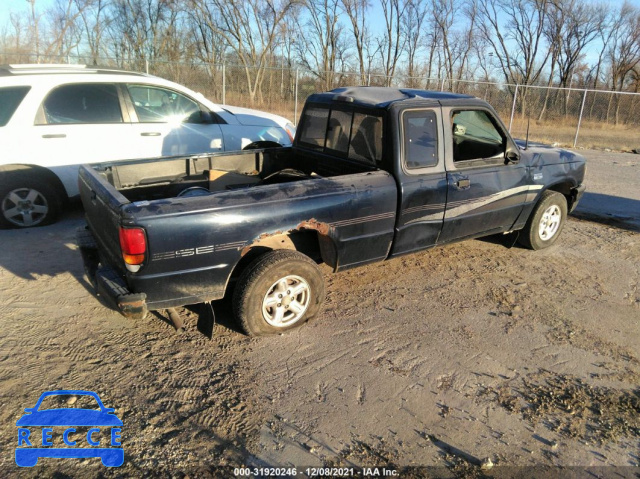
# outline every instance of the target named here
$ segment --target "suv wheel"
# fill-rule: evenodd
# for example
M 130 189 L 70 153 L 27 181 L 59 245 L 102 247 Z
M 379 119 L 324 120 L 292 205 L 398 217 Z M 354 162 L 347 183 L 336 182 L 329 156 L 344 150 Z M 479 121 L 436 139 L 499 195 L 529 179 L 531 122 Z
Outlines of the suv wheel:
M 24 228 L 49 224 L 55 221 L 61 209 L 61 202 L 56 190 L 39 177 L 29 178 L 25 174 L 9 174 L 2 178 L 0 189 L 0 226 L 4 228 Z

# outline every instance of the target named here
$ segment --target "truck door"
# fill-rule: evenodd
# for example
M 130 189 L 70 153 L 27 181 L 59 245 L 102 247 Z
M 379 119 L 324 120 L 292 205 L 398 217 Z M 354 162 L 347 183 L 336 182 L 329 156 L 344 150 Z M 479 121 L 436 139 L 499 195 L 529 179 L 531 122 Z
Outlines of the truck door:
M 443 129 L 439 119 L 439 107 L 429 108 L 408 109 L 401 112 L 399 117 L 400 133 L 400 161 L 395 164 L 395 175 L 398 180 L 399 204 L 394 241 L 390 256 L 396 256 L 436 245 L 443 223 L 447 190 L 447 180 L 444 161 Z
M 444 225 L 438 242 L 441 243 L 469 237 L 486 235 L 510 230 L 522 210 L 525 199 L 530 188 L 526 183 L 525 165 L 519 162 L 518 148 L 507 133 L 505 128 L 490 110 L 480 107 L 474 108 L 443 108 L 443 121 L 447 123 L 444 133 L 447 149 L 446 157 L 447 181 L 447 205 L 444 217 Z

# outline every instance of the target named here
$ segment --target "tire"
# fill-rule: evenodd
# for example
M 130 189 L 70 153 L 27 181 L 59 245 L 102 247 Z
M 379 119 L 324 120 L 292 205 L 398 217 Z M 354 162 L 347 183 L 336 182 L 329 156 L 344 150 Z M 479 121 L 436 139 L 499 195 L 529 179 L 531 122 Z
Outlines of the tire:
M 546 248 L 554 244 L 558 238 L 563 228 L 568 211 L 566 198 L 561 194 L 554 191 L 547 190 L 543 192 L 539 201 L 536 205 L 518 239 L 519 242 L 524 246 L 534 250 L 538 250 Z
M 258 258 L 246 268 L 238 280 L 233 298 L 233 308 L 236 319 L 246 334 L 250 336 L 260 336 L 279 333 L 296 328 L 315 316 L 319 311 L 324 300 L 325 292 L 324 280 L 317 264 L 307 256 L 296 251 L 286 250 L 277 250 L 266 253 Z
M 62 200 L 55 187 L 49 184 L 43 176 L 29 170 L 22 170 L 18 172 L 7 172 L 0 175 L 0 228 L 23 228 L 46 225 L 55 222 L 61 210 Z

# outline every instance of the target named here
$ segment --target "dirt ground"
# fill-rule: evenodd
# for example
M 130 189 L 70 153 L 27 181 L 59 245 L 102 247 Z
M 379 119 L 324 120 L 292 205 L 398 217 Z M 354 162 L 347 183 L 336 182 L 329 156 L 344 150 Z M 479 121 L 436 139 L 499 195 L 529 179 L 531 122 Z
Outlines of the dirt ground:
M 51 477 L 159 476 L 164 477 L 234 477 L 234 467 L 245 466 L 265 477 L 269 467 L 292 468 L 303 478 L 307 467 L 351 467 L 356 477 L 374 477 L 376 467 L 408 477 L 639 477 L 640 457 L 640 155 L 586 151 L 588 192 L 555 246 L 537 253 L 513 246 L 510 236 L 469 241 L 334 275 L 326 269 L 327 301 L 321 316 L 294 333 L 252 340 L 239 333 L 231 321 L 229 301 L 214 304 L 218 325 L 212 340 L 197 330 L 197 309 L 183 311 L 187 331 L 178 335 L 165 316 L 157 313 L 133 322 L 104 307 L 90 291 L 74 241 L 74 230 L 84 221 L 77 206 L 56 225 L 28 230 L 0 232 L 0 287 L 2 302 L 0 347 L 0 476 Z M 106 469 L 98 459 L 41 459 L 34 469 L 19 469 L 14 462 L 18 419 L 45 390 L 78 389 L 96 391 L 107 407 L 114 407 L 122 422 L 123 467 Z

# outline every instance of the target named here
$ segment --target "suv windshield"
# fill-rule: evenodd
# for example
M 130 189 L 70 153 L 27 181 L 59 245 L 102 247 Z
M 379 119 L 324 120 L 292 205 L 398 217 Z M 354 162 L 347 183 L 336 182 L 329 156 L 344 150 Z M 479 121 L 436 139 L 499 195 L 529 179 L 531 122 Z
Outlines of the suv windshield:
M 0 88 L 0 127 L 4 127 L 9 121 L 17 108 L 26 95 L 30 88 L 27 86 L 21 86 L 17 87 L 12 87 Z

